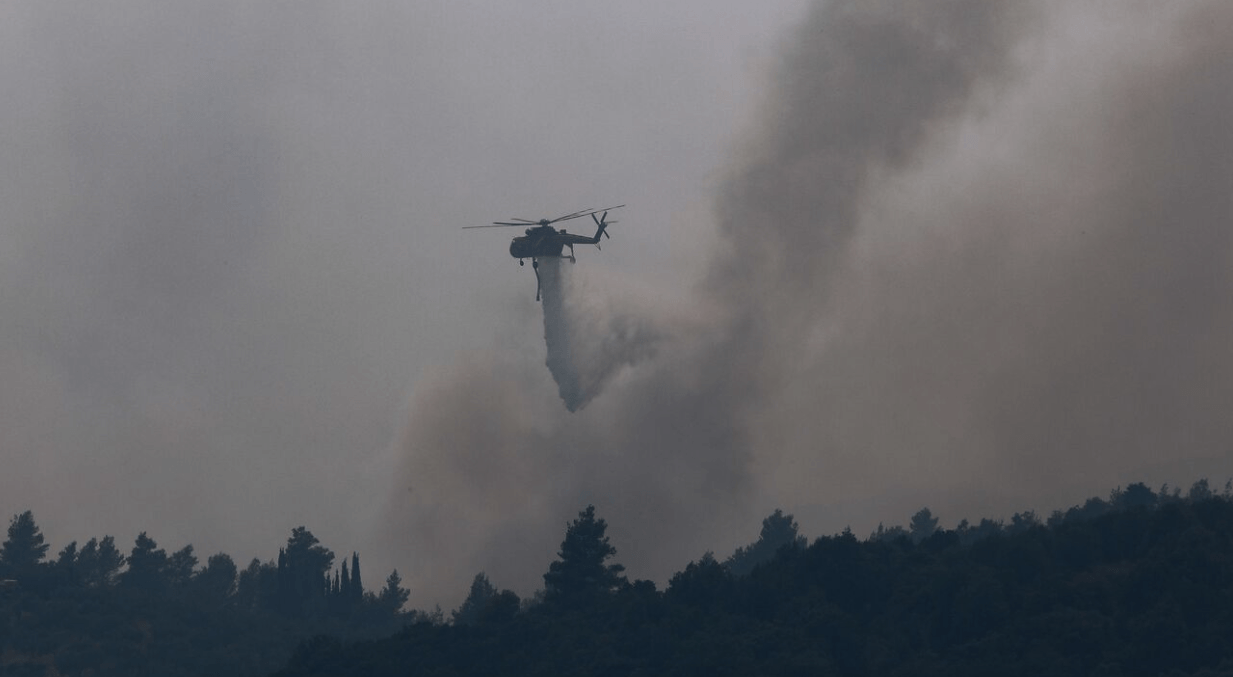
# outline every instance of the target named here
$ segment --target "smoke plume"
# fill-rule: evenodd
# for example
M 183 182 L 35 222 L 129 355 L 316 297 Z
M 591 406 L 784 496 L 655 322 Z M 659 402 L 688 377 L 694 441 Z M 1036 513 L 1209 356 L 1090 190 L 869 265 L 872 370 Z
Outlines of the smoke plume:
M 499 585 L 534 588 L 573 512 L 591 502 L 611 524 L 619 558 L 634 576 L 662 578 L 706 550 L 734 546 L 774 504 L 809 509 L 823 528 L 862 527 L 928 504 L 945 522 L 1027 508 L 1052 509 L 1131 480 L 1186 480 L 1170 472 L 1229 468 L 1233 433 L 1233 159 L 1233 5 L 1212 1 L 1083 5 L 1049 2 L 954 0 L 909 4 L 855 0 L 818 3 L 786 42 L 757 125 L 742 138 L 717 196 L 715 249 L 690 308 L 668 309 L 681 322 L 654 350 L 592 380 L 552 365 L 563 398 L 589 407 L 565 416 L 513 355 L 500 351 L 444 369 L 414 396 L 403 445 L 407 481 L 422 490 L 392 505 L 393 524 L 452 564 L 449 570 L 424 558 L 414 582 L 447 595 L 484 569 Z M 550 366 L 558 345 L 577 367 L 566 293 L 544 302 Z M 654 314 L 657 301 L 632 289 L 607 289 Z

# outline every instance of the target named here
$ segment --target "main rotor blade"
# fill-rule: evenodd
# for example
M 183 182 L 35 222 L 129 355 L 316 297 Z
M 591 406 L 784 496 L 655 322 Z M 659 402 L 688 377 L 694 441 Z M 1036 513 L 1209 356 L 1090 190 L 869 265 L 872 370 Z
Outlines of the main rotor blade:
M 559 218 L 552 221 L 549 223 L 554 223 L 558 221 L 568 220 L 592 215 L 601 212 L 605 212 L 625 206 L 624 204 L 613 207 L 583 210 Z
M 544 221 L 536 221 L 525 219 L 518 217 L 511 217 L 511 221 L 505 222 L 494 222 L 488 225 L 461 227 L 464 229 L 506 227 L 536 225 L 543 225 Z M 626 206 L 623 204 L 612 207 L 597 209 L 588 208 L 547 221 L 548 224 L 556 223 L 562 221 L 575 219 L 596 214 L 600 212 L 605 212 L 619 208 Z M 606 223 L 616 223 L 616 221 Z
M 549 223 L 555 223 L 561 221 L 582 217 L 594 212 L 595 210 L 589 208 L 558 217 L 549 221 Z

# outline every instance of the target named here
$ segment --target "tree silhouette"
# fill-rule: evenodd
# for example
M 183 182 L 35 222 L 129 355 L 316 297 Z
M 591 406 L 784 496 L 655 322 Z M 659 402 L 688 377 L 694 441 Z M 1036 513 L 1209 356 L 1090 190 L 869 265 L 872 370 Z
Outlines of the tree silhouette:
M 409 598 L 409 591 L 401 587 L 401 579 L 396 569 L 387 577 L 385 588 L 381 591 L 377 597 L 378 604 L 389 613 L 394 614 L 400 611 L 402 607 Z
M 1118 488 L 1111 492 L 1110 502 L 1116 509 L 1129 509 L 1137 507 L 1145 507 L 1150 508 L 1155 506 L 1157 501 L 1157 495 L 1142 482 L 1129 484 L 1125 490 Z
M 78 551 L 77 541 L 72 541 L 59 552 L 53 566 L 58 584 L 63 585 L 80 585 L 80 580 L 77 569 Z
M 877 529 L 871 533 L 868 540 L 876 542 L 886 542 L 890 543 L 902 538 L 909 538 L 910 534 L 904 527 L 897 525 L 887 528 L 880 522 Z
M 262 563 L 259 559 L 253 558 L 245 569 L 237 574 L 235 596 L 236 602 L 240 607 L 252 611 L 259 609 L 277 609 L 279 601 L 278 591 L 280 568 L 272 562 Z
M 616 551 L 605 534 L 606 522 L 595 517 L 595 508 L 590 504 L 568 528 L 558 555 L 560 559 L 551 564 L 548 572 L 543 576 L 545 583 L 545 602 L 574 606 L 586 604 L 611 592 L 623 584 L 625 580 L 621 573 L 625 568 L 619 564 L 605 564 L 606 560 L 615 555 Z
M 236 588 L 237 576 L 237 568 L 231 557 L 224 553 L 219 553 L 209 558 L 205 567 L 194 577 L 193 582 L 194 587 L 205 599 L 216 601 L 224 600 L 232 595 Z
M 1191 502 L 1195 502 L 1209 499 L 1214 496 L 1207 479 L 1204 478 L 1197 481 L 1193 484 L 1188 492 L 1187 497 Z
M 128 568 L 120 577 L 120 584 L 127 588 L 150 590 L 155 590 L 161 587 L 164 582 L 163 576 L 167 562 L 167 556 L 164 550 L 157 547 L 157 543 L 143 531 L 138 536 L 127 560 Z
M 513 591 L 506 589 L 496 593 L 489 599 L 481 610 L 478 621 L 482 624 L 491 623 L 505 623 L 514 619 L 520 611 L 521 600 Z
M 938 530 L 938 519 L 932 516 L 931 512 L 926 506 L 914 514 L 911 520 L 909 526 L 910 539 L 915 543 L 919 543 L 933 535 Z
M 704 606 L 717 603 L 729 593 L 733 579 L 734 573 L 729 565 L 721 564 L 714 558 L 712 553 L 708 551 L 696 562 L 690 562 L 684 570 L 673 575 L 669 582 L 667 597 L 673 601 L 692 606 Z
M 175 586 L 184 587 L 189 584 L 193 576 L 198 560 L 193 551 L 193 546 L 190 544 L 169 556 L 164 567 L 164 575 L 167 582 Z
M 124 562 L 124 557 L 115 546 L 114 537 L 106 536 L 100 541 L 92 537 L 77 555 L 76 564 L 76 572 L 82 584 L 88 587 L 108 587 L 114 584 L 119 570 Z
M 497 593 L 495 588 L 484 573 L 480 572 L 474 578 L 467 597 L 459 608 L 452 613 L 452 620 L 455 625 L 473 625 L 479 622 L 482 613 L 488 603 Z
M 357 602 L 363 599 L 364 592 L 359 561 L 358 553 L 353 551 L 351 562 L 351 584 L 350 597 Z
M 278 571 L 278 595 L 280 609 L 286 613 L 303 613 L 314 605 L 314 600 L 324 598 L 327 588 L 325 582 L 334 560 L 334 553 L 320 544 L 319 540 L 304 526 L 294 528 L 285 549 L 280 551 Z
M 39 564 L 45 557 L 50 546 L 44 542 L 44 536 L 35 522 L 31 511 L 28 510 L 11 518 L 7 539 L 0 548 L 0 561 L 8 575 L 19 577 L 35 573 Z
M 806 547 L 806 538 L 798 533 L 798 526 L 792 515 L 785 515 L 781 509 L 776 509 L 771 515 L 764 519 L 758 540 L 747 546 L 740 547 L 723 563 L 734 576 L 747 576 L 756 565 L 770 560 L 780 548 L 790 545 L 799 548 Z

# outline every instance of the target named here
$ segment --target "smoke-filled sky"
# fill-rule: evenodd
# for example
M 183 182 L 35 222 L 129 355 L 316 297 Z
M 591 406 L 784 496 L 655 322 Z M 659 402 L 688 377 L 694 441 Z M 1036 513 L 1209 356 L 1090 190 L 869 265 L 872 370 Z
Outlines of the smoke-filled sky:
M 709 549 L 721 556 L 756 537 L 760 519 L 777 506 L 795 513 L 809 536 L 903 521 L 925 504 L 949 527 L 960 519 L 1062 508 L 1131 481 L 1184 483 L 1233 476 L 1233 6 L 1218 1 L 1078 3 L 1036 1 L 563 3 L 162 3 L 9 3 L 0 26 L 0 169 L 0 509 L 33 511 L 53 546 L 113 533 L 124 547 L 143 529 L 163 546 L 269 559 L 294 526 L 305 525 L 335 551 L 359 550 L 371 585 L 397 566 L 418 605 L 456 605 L 477 570 L 525 595 L 535 589 L 576 511 L 594 502 L 630 575 L 660 581 Z M 544 326 L 531 272 L 507 256 L 509 232 L 458 229 L 508 217 L 539 218 L 622 202 L 611 241 L 561 268 L 574 351 L 598 378 L 586 408 L 568 413 L 545 364 Z

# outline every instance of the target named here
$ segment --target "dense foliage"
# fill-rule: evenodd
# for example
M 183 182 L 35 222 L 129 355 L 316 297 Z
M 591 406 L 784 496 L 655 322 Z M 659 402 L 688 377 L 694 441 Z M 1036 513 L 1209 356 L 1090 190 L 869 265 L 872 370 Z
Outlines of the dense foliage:
M 351 675 L 696 675 L 1227 675 L 1233 675 L 1233 501 L 1199 482 L 1187 496 L 1138 484 L 1041 520 L 1032 512 L 1018 514 L 1007 524 L 988 520 L 943 531 L 929 512 L 916 513 L 910 528 L 881 529 L 864 542 L 848 532 L 804 545 L 794 536 L 773 535 L 786 518 L 777 512 L 763 532 L 785 544 L 742 577 L 709 554 L 675 575 L 662 593 L 651 582 L 618 580 L 598 573 L 588 596 L 550 596 L 518 613 L 495 614 L 451 625 L 417 623 L 386 639 L 351 642 L 322 638 L 303 644 L 279 677 Z M 601 529 L 590 529 L 590 544 L 579 542 L 576 521 L 562 546 L 562 564 L 568 545 L 581 552 L 612 554 Z M 490 600 L 497 597 L 485 578 L 478 587 Z M 756 543 L 740 552 L 760 550 Z
M 334 556 L 305 527 L 296 528 L 275 561 L 254 561 L 242 572 L 226 553 L 213 554 L 202 567 L 191 545 L 169 554 L 143 531 L 125 557 L 110 536 L 64 547 L 56 558 L 46 562 L 48 547 L 30 511 L 14 516 L 0 551 L 0 675 L 46 676 L 169 675 L 263 675 L 285 664 L 298 642 L 321 632 L 352 639 L 388 635 L 418 616 L 399 611 L 407 596 L 395 571 L 380 594 L 363 590 L 358 553 L 331 572 Z
M 276 558 L 239 569 L 227 554 L 212 555 L 201 567 L 191 545 L 169 554 L 144 532 L 124 556 L 110 537 L 69 544 L 53 559 L 30 512 L 14 516 L 0 551 L 0 676 L 277 674 L 281 677 L 352 675 L 784 675 L 1143 675 L 1167 677 L 1233 675 L 1233 496 L 1198 482 L 1186 493 L 1136 484 L 1043 519 L 1031 512 L 944 529 L 926 508 L 913 515 L 908 527 L 880 527 L 864 541 L 849 532 L 806 543 L 791 515 L 776 511 L 764 521 L 759 539 L 721 562 L 708 553 L 673 576 L 663 592 L 648 581 L 628 581 L 592 505 L 569 524 L 557 558 L 544 575 L 544 591 L 526 601 L 477 574 L 464 603 L 450 616 L 400 611 L 408 595 L 395 571 L 380 592 L 364 591 L 358 553 L 340 561 L 305 528 L 296 528 Z

